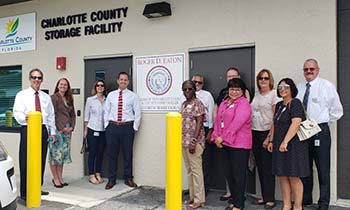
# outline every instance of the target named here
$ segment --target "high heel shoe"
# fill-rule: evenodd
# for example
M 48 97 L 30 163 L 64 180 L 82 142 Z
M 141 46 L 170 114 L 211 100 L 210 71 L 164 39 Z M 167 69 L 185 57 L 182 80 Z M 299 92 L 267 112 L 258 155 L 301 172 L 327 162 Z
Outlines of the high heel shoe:
M 104 182 L 103 178 L 102 178 L 100 173 L 96 173 L 95 176 L 99 183 L 103 183 Z
M 53 182 L 54 187 L 59 188 L 63 188 L 63 185 L 62 184 L 58 185 L 55 184 L 54 179 L 52 179 L 52 184 Z

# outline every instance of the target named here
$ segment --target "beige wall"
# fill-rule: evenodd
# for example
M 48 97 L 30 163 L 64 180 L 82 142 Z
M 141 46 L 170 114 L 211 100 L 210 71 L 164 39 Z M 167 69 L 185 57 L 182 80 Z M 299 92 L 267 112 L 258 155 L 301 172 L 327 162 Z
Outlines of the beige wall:
M 322 76 L 336 83 L 336 0 L 298 0 L 292 1 L 270 0 L 220 0 L 216 1 L 208 0 L 170 0 L 173 16 L 154 19 L 148 19 L 142 16 L 144 5 L 155 1 L 137 0 L 122 1 L 108 0 L 64 0 L 56 1 L 34 0 L 29 2 L 0 7 L 0 13 L 2 17 L 33 12 L 37 12 L 37 50 L 17 53 L 0 54 L 0 66 L 13 65 L 23 65 L 23 89 L 28 86 L 27 74 L 29 69 L 37 67 L 44 71 L 45 77 L 42 87 L 49 89 L 51 94 L 58 77 L 68 77 L 73 88 L 81 88 L 81 95 L 75 95 L 75 108 L 83 111 L 84 101 L 84 76 L 84 57 L 91 56 L 100 56 L 130 53 L 134 56 L 153 55 L 175 53 L 185 53 L 187 59 L 189 49 L 210 47 L 235 46 L 250 43 L 255 44 L 256 71 L 262 68 L 270 68 L 277 82 L 283 77 L 291 77 L 297 82 L 303 81 L 302 70 L 302 63 L 306 58 L 313 57 L 319 60 Z M 128 15 L 125 19 L 120 33 L 46 41 L 43 37 L 43 31 L 40 27 L 40 21 L 44 18 L 62 16 L 101 9 L 115 8 L 128 6 Z M 143 114 L 141 127 L 135 138 L 134 173 L 137 183 L 144 185 L 165 186 L 165 114 Z M 82 117 L 77 117 L 77 126 L 73 136 L 72 147 L 73 163 L 67 166 L 65 173 L 71 177 L 81 177 L 83 173 L 83 166 L 82 157 L 79 153 L 82 136 L 83 121 Z M 0 138 L 8 147 L 17 161 L 19 134 L 0 133 Z M 62 72 L 55 69 L 55 59 L 58 55 L 67 57 L 67 70 Z M 336 164 L 332 164 L 332 202 L 336 201 Z M 333 126 L 332 162 L 336 161 L 336 130 Z M 186 60 L 186 79 L 188 74 L 188 64 Z

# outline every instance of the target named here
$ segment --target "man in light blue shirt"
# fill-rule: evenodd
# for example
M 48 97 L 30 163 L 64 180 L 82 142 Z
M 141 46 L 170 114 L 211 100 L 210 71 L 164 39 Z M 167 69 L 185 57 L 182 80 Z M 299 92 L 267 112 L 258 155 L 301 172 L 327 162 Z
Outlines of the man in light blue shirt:
M 312 204 L 312 196 L 313 182 L 312 167 L 313 161 L 315 161 L 318 173 L 318 177 L 320 190 L 320 196 L 318 202 L 318 210 L 327 210 L 329 206 L 330 196 L 330 160 L 331 136 L 329 126 L 330 123 L 335 122 L 341 118 L 343 114 L 343 108 L 339 98 L 339 96 L 335 87 L 332 83 L 327 80 L 318 77 L 320 69 L 318 63 L 315 59 L 307 59 L 304 63 L 303 70 L 306 81 L 297 85 L 299 92 L 297 96 L 303 103 L 305 109 L 309 117 L 317 121 L 322 131 L 308 140 L 309 144 L 310 166 L 311 176 L 302 178 L 304 186 L 303 205 L 307 205 Z

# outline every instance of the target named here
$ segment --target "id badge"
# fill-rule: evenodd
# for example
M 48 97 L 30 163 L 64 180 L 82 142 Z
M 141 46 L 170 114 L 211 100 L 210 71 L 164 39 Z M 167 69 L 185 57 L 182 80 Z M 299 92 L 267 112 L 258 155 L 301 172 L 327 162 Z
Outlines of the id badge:
M 221 122 L 220 126 L 221 124 L 221 128 L 224 128 L 224 122 Z
M 320 145 L 320 140 L 319 139 L 315 139 L 314 142 L 314 146 L 319 147 Z
M 99 136 L 99 132 L 94 132 L 93 135 L 94 136 L 98 137 Z

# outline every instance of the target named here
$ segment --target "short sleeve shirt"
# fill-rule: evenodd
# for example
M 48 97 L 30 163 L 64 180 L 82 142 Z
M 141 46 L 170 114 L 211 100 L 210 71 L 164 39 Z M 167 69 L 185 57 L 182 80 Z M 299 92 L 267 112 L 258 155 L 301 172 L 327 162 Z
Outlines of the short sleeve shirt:
M 203 115 L 205 115 L 205 108 L 203 104 L 199 99 L 196 98 L 193 100 L 188 104 L 183 103 L 181 107 L 180 112 L 182 115 L 182 146 L 185 148 L 189 147 L 189 146 L 191 139 L 195 137 L 196 119 L 196 117 Z M 197 139 L 198 143 L 200 143 L 204 148 L 205 141 L 205 137 L 204 128 L 202 124 L 201 128 L 200 133 Z

